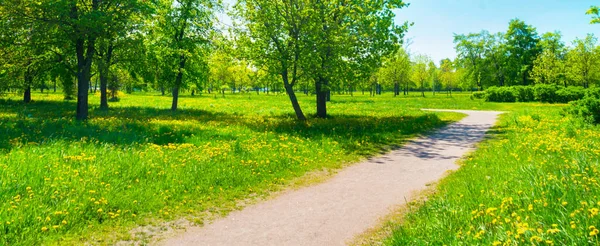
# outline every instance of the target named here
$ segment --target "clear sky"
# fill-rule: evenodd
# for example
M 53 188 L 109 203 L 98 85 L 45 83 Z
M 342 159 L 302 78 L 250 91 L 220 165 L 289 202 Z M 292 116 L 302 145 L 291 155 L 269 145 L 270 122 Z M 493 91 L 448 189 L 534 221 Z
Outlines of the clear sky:
M 414 53 L 429 55 L 436 63 L 443 58 L 455 58 L 453 39 L 454 34 L 463 34 L 487 30 L 491 33 L 506 32 L 510 19 L 518 18 L 535 27 L 540 35 L 550 31 L 560 31 L 563 35 L 563 41 L 567 44 L 571 44 L 576 37 L 583 38 L 588 32 L 600 37 L 600 25 L 589 25 L 591 17 L 584 14 L 591 5 L 600 5 L 600 1 L 584 0 L 408 0 L 410 6 L 397 12 L 397 22 L 409 21 L 414 23 L 405 37 L 410 40 L 409 50 Z
M 506 32 L 510 19 L 518 18 L 535 27 L 540 35 L 546 32 L 559 31 L 563 34 L 563 41 L 570 45 L 575 38 L 584 38 L 587 33 L 592 33 L 600 37 L 600 24 L 594 25 L 589 24 L 591 17 L 584 14 L 591 5 L 600 5 L 600 1 L 596 0 L 405 0 L 411 4 L 406 8 L 397 11 L 396 22 L 401 23 L 407 21 L 415 23 L 405 36 L 410 42 L 409 50 L 413 53 L 428 55 L 437 63 L 442 59 L 455 57 L 453 40 L 454 34 L 465 34 L 487 30 L 491 33 Z M 230 24 L 232 20 L 220 14 L 219 18 L 226 24 Z M 225 5 L 231 5 L 236 0 L 224 0 Z

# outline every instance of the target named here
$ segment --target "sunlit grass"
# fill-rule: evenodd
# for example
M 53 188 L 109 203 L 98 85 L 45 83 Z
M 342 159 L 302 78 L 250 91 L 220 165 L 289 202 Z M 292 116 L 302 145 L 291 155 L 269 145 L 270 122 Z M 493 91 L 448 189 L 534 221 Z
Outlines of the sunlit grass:
M 600 129 L 563 116 L 560 107 L 537 107 L 533 106 L 518 109 L 503 116 L 493 138 L 487 141 L 462 164 L 462 168 L 439 183 L 438 192 L 423 203 L 411 205 L 411 210 L 401 224 L 396 225 L 393 235 L 385 241 L 389 245 L 507 245 L 527 244 L 542 245 L 599 245 L 600 210 Z
M 420 112 L 419 107 L 444 107 L 460 101 L 470 107 L 485 105 L 463 97 L 431 99 L 402 98 L 335 95 L 329 107 L 331 119 L 311 119 L 306 123 L 296 123 L 287 96 L 240 95 L 181 97 L 179 112 L 169 112 L 171 98 L 151 94 L 123 95 L 120 102 L 112 103 L 109 112 L 98 111 L 98 94 L 91 97 L 90 120 L 82 123 L 74 120 L 75 102 L 63 102 L 61 94 L 34 94 L 34 102 L 26 105 L 18 101 L 18 97 L 0 101 L 0 200 L 0 244 L 21 245 L 78 241 L 82 243 L 91 235 L 101 239 L 106 232 L 126 231 L 136 225 L 155 220 L 162 221 L 189 215 L 200 215 L 202 211 L 227 211 L 236 206 L 234 201 L 269 192 L 310 171 L 339 167 L 385 150 L 387 146 L 400 144 L 409 137 L 426 132 L 461 118 L 460 114 Z M 314 97 L 301 96 L 301 103 L 309 116 L 314 114 Z

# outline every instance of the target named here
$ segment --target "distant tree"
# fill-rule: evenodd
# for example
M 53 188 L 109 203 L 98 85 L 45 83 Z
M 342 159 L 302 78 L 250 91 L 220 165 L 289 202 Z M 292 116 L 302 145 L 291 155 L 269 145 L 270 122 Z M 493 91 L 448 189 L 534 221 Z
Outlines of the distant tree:
M 394 96 L 398 96 L 402 87 L 410 81 L 411 63 L 410 58 L 407 52 L 403 49 L 400 49 L 390 57 L 384 60 L 383 65 L 380 72 L 382 79 L 387 84 L 393 86 L 394 90 Z M 406 95 L 406 90 L 404 92 Z
M 449 95 L 451 95 L 452 91 L 455 86 L 457 77 L 453 61 L 449 59 L 444 59 L 440 61 L 439 75 L 440 81 L 443 87 L 448 91 Z
M 594 82 L 598 80 L 600 75 L 599 67 L 600 65 L 600 56 L 597 44 L 597 39 L 593 34 L 588 34 L 585 39 L 576 39 L 573 44 L 574 47 L 567 53 L 567 59 L 569 66 L 567 72 L 569 78 L 575 82 L 587 88 Z
M 505 35 L 506 41 L 506 50 L 509 55 L 507 64 L 509 80 L 514 84 L 519 84 L 526 85 L 530 84 L 530 75 L 533 68 L 533 63 L 537 57 L 541 53 L 541 49 L 538 44 L 540 40 L 535 28 L 518 19 L 515 19 L 510 21 L 508 30 Z
M 455 35 L 454 37 L 455 49 L 457 53 L 457 62 L 464 69 L 466 77 L 463 83 L 472 85 L 471 87 L 475 86 L 478 88 L 483 89 L 481 77 L 487 73 L 485 63 L 485 40 L 482 39 L 482 35 L 478 33 L 473 33 L 466 35 Z
M 422 96 L 425 97 L 424 91 L 427 85 L 427 83 L 431 76 L 428 66 L 431 62 L 430 58 L 424 55 L 417 55 L 413 57 L 413 63 L 411 75 L 412 80 L 417 83 L 421 91 Z
M 534 62 L 534 66 L 531 75 L 532 79 L 537 83 L 559 84 L 563 82 L 566 87 L 565 70 L 565 46 L 561 39 L 561 34 L 557 32 L 554 33 L 545 33 L 542 38 L 539 44 L 543 51 Z

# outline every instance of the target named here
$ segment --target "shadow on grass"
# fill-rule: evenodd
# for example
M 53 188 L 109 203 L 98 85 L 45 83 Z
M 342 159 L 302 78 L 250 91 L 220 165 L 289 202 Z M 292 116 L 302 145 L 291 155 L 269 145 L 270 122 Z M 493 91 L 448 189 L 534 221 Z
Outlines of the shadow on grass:
M 229 126 L 237 125 L 259 132 L 269 131 L 316 140 L 321 139 L 329 139 L 335 141 L 349 153 L 355 153 L 365 156 L 386 152 L 390 149 L 398 146 L 409 137 L 429 131 L 449 123 L 443 121 L 434 114 L 429 114 L 418 116 L 388 117 L 377 117 L 358 115 L 333 115 L 327 119 L 310 119 L 308 123 L 296 121 L 292 115 L 263 116 L 266 122 L 258 124 L 242 115 L 191 109 L 183 109 L 176 112 L 149 107 L 115 107 L 108 111 L 90 109 L 90 116 L 95 120 L 88 122 L 78 122 L 73 119 L 74 102 L 40 101 L 29 104 L 8 100 L 0 100 L 0 150 L 10 150 L 14 145 L 31 143 L 42 144 L 56 140 L 77 141 L 84 139 L 93 140 L 103 143 L 118 144 L 151 143 L 162 145 L 173 143 L 184 143 L 188 137 L 193 135 L 201 138 L 235 140 L 236 136 L 222 136 L 215 133 L 168 122 L 157 124 L 156 121 L 170 121 L 174 120 L 193 121 L 198 124 L 216 123 Z

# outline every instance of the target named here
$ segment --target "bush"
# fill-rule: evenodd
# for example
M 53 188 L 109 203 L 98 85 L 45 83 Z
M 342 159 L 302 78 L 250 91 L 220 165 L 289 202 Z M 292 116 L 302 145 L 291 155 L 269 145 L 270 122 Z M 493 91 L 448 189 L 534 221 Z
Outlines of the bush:
M 535 89 L 531 86 L 516 86 L 512 87 L 515 94 L 517 98 L 517 101 L 522 102 L 530 102 L 535 101 L 534 90 Z
M 566 108 L 567 113 L 571 114 L 584 119 L 595 124 L 600 123 L 600 98 L 588 96 L 583 99 L 576 101 L 571 102 L 569 107 Z
M 585 89 L 583 87 L 571 86 L 570 87 L 559 89 L 561 90 L 556 91 L 556 102 L 563 103 L 567 103 L 583 99 L 585 97 L 586 93 Z
M 595 87 L 587 89 L 586 93 L 586 97 L 590 97 L 600 99 L 600 87 Z
M 471 100 L 480 99 L 484 99 L 486 94 L 487 93 L 482 91 L 479 91 L 472 93 L 471 96 L 470 95 Z
M 556 93 L 558 91 L 558 87 L 554 85 L 542 84 L 538 84 L 534 86 L 534 94 L 535 100 L 541 102 L 554 103 L 558 101 Z
M 513 89 L 509 87 L 498 87 L 492 86 L 494 87 L 489 87 L 486 91 L 486 98 L 485 96 L 486 101 L 491 102 L 516 102 L 517 97 L 516 96 Z

